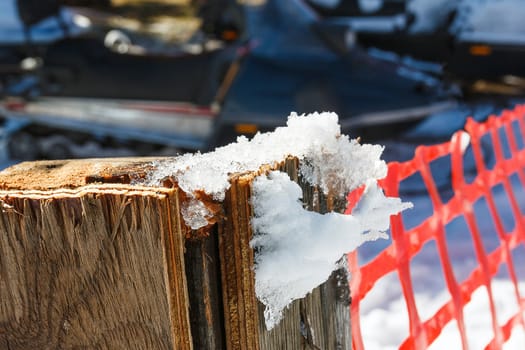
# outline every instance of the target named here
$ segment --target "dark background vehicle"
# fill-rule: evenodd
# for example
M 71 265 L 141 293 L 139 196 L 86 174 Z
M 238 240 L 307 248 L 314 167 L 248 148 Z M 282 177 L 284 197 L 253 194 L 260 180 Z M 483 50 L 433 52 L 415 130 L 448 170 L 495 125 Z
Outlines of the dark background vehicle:
M 506 8 L 505 2 L 463 2 L 451 1 L 434 13 L 434 21 L 424 18 L 425 14 L 412 12 L 408 0 L 392 1 L 385 1 L 382 6 L 373 12 L 365 12 L 360 8 L 357 0 L 341 0 L 338 6 L 330 9 L 317 5 L 311 0 L 311 6 L 316 9 L 317 13 L 328 20 L 341 23 L 346 21 L 350 25 L 355 24 L 356 39 L 364 48 L 377 48 L 403 56 L 407 55 L 419 60 L 434 62 L 443 65 L 441 78 L 459 85 L 467 96 L 474 97 L 480 94 L 522 95 L 525 90 L 525 68 L 521 63 L 525 57 L 525 42 L 519 32 L 511 30 L 506 31 L 499 29 L 509 27 L 505 22 L 493 27 L 486 26 L 481 27 L 472 21 L 476 14 L 484 10 L 488 13 L 492 10 L 489 6 L 499 9 L 495 16 L 501 16 L 502 22 L 513 17 L 510 12 L 517 10 L 510 7 Z M 386 16 L 404 18 L 397 27 L 393 25 L 388 26 L 382 25 L 372 19 L 379 17 L 386 21 Z M 365 29 L 356 22 L 356 18 L 368 19 L 370 24 Z M 422 29 L 417 26 L 424 21 L 434 23 Z
M 44 43 L 32 42 L 29 34 L 27 42 L 12 49 L 36 61 L 34 69 L 18 74 L 18 79 L 6 85 L 6 97 L 3 101 L 5 117 L 23 119 L 29 126 L 40 125 L 66 130 L 96 134 L 98 138 L 113 137 L 166 144 L 186 150 L 207 149 L 233 140 L 238 135 L 268 130 L 285 124 L 289 112 L 337 111 L 344 133 L 372 138 L 376 135 L 396 131 L 394 126 L 419 120 L 430 113 L 447 108 L 454 104 L 437 80 L 422 79 L 420 74 L 401 74 L 399 65 L 375 58 L 347 40 L 350 28 L 322 20 L 301 0 L 268 1 L 261 5 L 242 6 L 230 1 L 231 12 L 223 8 L 218 19 L 207 19 L 215 29 L 204 30 L 205 23 L 182 42 L 168 42 L 149 33 L 115 26 L 109 14 L 72 8 L 70 17 L 59 15 L 62 26 L 67 26 L 63 37 Z M 108 45 L 107 36 L 116 30 L 121 33 L 122 41 Z M 84 28 L 73 28 L 76 20 L 84 19 Z

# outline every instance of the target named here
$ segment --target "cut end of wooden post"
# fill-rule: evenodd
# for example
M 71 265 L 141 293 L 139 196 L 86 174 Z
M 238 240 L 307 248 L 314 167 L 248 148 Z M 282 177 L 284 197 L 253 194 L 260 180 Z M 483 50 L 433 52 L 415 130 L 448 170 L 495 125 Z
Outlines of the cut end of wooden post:
M 152 162 L 160 158 L 145 158 L 109 158 L 74 160 L 57 160 L 24 162 L 10 167 L 0 172 L 0 189 L 7 190 L 50 190 L 68 188 L 76 188 L 94 183 L 114 183 L 127 184 L 144 178 L 148 172 L 152 169 Z
M 32 162 L 19 164 L 0 173 L 0 284 L 0 344 L 7 343 L 11 349 L 89 347 L 143 349 L 192 349 L 188 303 L 188 293 L 184 268 L 184 237 L 181 232 L 177 189 L 130 186 L 130 179 L 145 172 L 153 159 L 135 159 L 106 159 Z

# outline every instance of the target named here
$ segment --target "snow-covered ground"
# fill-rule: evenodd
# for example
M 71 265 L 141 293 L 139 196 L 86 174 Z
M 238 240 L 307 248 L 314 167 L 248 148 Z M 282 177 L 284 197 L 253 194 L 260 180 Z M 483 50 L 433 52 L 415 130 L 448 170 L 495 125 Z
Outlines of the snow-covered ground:
M 378 283 L 362 305 L 363 309 L 361 323 L 365 348 L 369 350 L 396 350 L 409 334 L 408 316 L 399 285 L 394 275 L 389 275 Z M 488 295 L 485 288 L 479 288 L 474 293 L 471 300 L 464 310 L 464 317 L 468 342 L 470 349 L 483 349 L 493 338 L 492 323 L 489 306 Z M 514 296 L 513 285 L 506 279 L 496 279 L 492 284 L 498 318 L 501 324 L 516 312 L 517 306 Z M 435 294 L 428 290 L 417 292 L 416 299 L 419 313 L 423 320 L 429 317 L 450 299 L 449 293 L 443 290 Z M 440 335 L 429 348 L 433 350 L 446 349 L 461 349 L 461 340 L 456 322 L 452 321 L 445 327 Z M 504 344 L 504 349 L 511 350 L 523 350 L 525 345 L 525 332 L 519 328 L 515 328 L 508 342 Z M 520 284 L 521 293 L 525 292 L 525 281 Z M 427 273 L 431 276 L 436 272 L 431 268 Z

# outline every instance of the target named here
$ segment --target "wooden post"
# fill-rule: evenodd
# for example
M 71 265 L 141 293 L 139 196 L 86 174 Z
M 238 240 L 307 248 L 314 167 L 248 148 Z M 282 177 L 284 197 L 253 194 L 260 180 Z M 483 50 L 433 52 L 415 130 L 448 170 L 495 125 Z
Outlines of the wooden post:
M 232 175 L 230 188 L 223 203 L 210 203 L 217 211 L 216 222 L 199 231 L 191 231 L 181 219 L 180 206 L 186 197 L 172 180 L 156 187 L 132 184 L 154 169 L 151 158 L 133 159 L 105 159 L 74 161 L 51 161 L 24 163 L 0 172 L 0 349 L 19 349 L 93 348 L 110 349 L 350 349 L 349 296 L 346 268 L 336 271 L 326 283 L 289 307 L 282 322 L 270 332 L 266 331 L 263 320 L 263 307 L 255 297 L 253 264 L 254 256 L 249 244 L 251 237 L 251 182 L 258 174 L 271 169 L 266 167 L 255 173 Z M 321 196 L 303 183 L 307 208 L 322 212 L 334 208 L 334 199 Z M 298 182 L 297 160 L 289 159 L 278 166 Z
M 343 269 L 334 272 L 327 282 L 317 288 L 304 299 L 293 302 L 285 312 L 282 321 L 271 331 L 267 331 L 264 322 L 264 306 L 256 299 L 254 285 L 255 278 L 253 269 L 254 259 L 253 251 L 249 245 L 252 235 L 250 220 L 252 213 L 250 204 L 251 192 L 251 183 L 257 175 L 273 169 L 264 168 L 258 173 L 233 175 L 231 179 L 231 187 L 227 194 L 224 206 L 227 219 L 220 224 L 219 237 L 219 249 L 221 254 L 223 295 L 225 308 L 227 349 L 262 349 L 266 350 L 289 349 L 324 349 L 329 350 L 350 349 L 351 345 L 349 308 L 350 302 L 347 270 Z M 336 207 L 342 208 L 338 198 L 324 196 L 315 189 L 301 181 L 298 175 L 298 160 L 290 157 L 279 166 L 279 170 L 287 172 L 291 179 L 299 183 L 303 189 L 303 199 L 308 209 L 320 212 L 326 212 Z
M 104 349 L 192 349 L 189 327 L 188 299 L 184 269 L 184 238 L 181 234 L 177 203 L 178 192 L 176 188 L 150 188 L 119 184 L 88 183 L 105 178 L 110 182 L 129 182 L 130 175 L 143 170 L 149 162 L 129 160 L 125 161 L 105 161 L 92 162 L 72 161 L 24 163 L 0 174 L 2 211 L 0 220 L 0 348 L 7 349 L 99 348 Z

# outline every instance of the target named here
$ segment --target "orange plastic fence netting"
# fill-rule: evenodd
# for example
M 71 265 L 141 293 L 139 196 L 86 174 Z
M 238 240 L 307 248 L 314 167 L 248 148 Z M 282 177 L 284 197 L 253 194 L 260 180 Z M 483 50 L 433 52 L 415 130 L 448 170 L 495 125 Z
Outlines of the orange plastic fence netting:
M 351 311 L 353 348 L 357 350 L 364 349 L 360 315 L 360 305 L 381 278 L 393 272 L 397 274 L 408 313 L 408 337 L 398 345 L 400 349 L 425 349 L 436 340 L 445 326 L 456 320 L 463 350 L 469 347 L 465 326 L 465 307 L 478 287 L 487 289 L 493 336 L 485 349 L 500 349 L 508 340 L 514 327 L 524 327 L 525 298 L 519 291 L 515 263 L 512 252 L 518 247 L 525 245 L 525 216 L 519 206 L 525 199 L 516 197 L 511 181 L 511 176 L 525 186 L 525 106 L 518 106 L 511 110 L 506 110 L 498 116 L 491 116 L 481 124 L 469 118 L 464 131 L 455 132 L 450 142 L 431 146 L 420 146 L 416 149 L 414 158 L 410 161 L 388 163 L 388 176 L 380 182 L 387 196 L 400 196 L 400 183 L 417 174 L 422 180 L 423 188 L 432 204 L 431 214 L 427 216 L 417 226 L 407 229 L 401 214 L 391 218 L 391 243 L 370 261 L 360 265 L 357 251 L 348 255 L 351 275 L 350 287 L 352 296 Z M 422 319 L 416 303 L 410 262 L 420 253 L 424 245 L 433 240 L 435 245 L 443 274 L 442 278 L 450 297 L 429 319 Z M 475 253 L 476 264 L 465 279 L 458 282 L 450 256 L 450 244 L 446 238 L 446 225 L 460 216 L 466 221 L 467 232 L 462 233 L 470 236 Z M 504 320 L 498 320 L 491 281 L 504 264 L 508 270 L 508 277 L 513 285 L 513 292 L 507 298 L 515 298 L 517 307 L 512 316 Z M 486 251 L 475 217 L 474 204 L 481 199 L 486 201 L 499 243 L 493 251 Z M 451 196 L 443 201 L 436 181 L 436 171 L 431 171 L 431 163 L 441 158 L 449 159 Z M 515 219 L 514 227 L 509 230 L 503 222 L 495 200 L 493 189 L 497 186 L 503 188 L 510 204 L 508 209 Z M 476 174 L 467 180 L 465 176 L 465 153 L 467 148 L 473 159 L 471 164 Z M 351 212 L 362 191 L 357 190 L 350 194 L 347 212 Z M 492 164 L 487 164 L 486 139 L 492 153 Z

